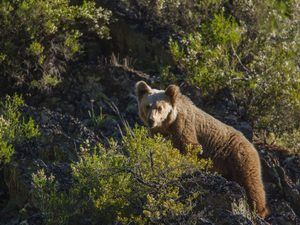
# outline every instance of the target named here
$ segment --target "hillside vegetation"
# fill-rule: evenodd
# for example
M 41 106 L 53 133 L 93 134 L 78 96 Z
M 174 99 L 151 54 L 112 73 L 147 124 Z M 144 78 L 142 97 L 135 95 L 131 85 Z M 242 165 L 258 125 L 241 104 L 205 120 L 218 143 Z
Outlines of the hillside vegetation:
M 193 224 L 198 223 L 209 224 L 265 224 L 247 206 L 243 189 L 213 174 L 207 172 L 213 162 L 209 160 L 200 160 L 195 156 L 201 152 L 201 148 L 189 155 L 184 156 L 172 147 L 172 143 L 159 136 L 150 136 L 138 117 L 134 88 L 135 82 L 143 79 L 155 87 L 164 88 L 171 83 L 179 85 L 183 93 L 189 96 L 195 104 L 227 123 L 236 127 L 259 144 L 267 192 L 280 202 L 282 212 L 273 213 L 268 220 L 276 225 L 281 220 L 288 222 L 299 222 L 299 187 L 300 175 L 296 168 L 300 168 L 300 7 L 298 0 L 231 1 L 217 0 L 201 1 L 189 0 L 2 0 L 0 5 L 0 196 L 1 224 L 57 224 Z M 210 197 L 215 192 L 218 198 Z M 210 204 L 218 205 L 215 210 Z

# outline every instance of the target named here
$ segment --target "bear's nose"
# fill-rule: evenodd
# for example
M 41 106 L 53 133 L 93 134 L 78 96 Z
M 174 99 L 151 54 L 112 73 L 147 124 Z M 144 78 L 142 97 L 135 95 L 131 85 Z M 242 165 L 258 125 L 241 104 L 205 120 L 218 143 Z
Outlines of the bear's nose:
M 153 127 L 155 121 L 153 119 L 149 119 L 148 121 L 148 125 L 151 127 Z

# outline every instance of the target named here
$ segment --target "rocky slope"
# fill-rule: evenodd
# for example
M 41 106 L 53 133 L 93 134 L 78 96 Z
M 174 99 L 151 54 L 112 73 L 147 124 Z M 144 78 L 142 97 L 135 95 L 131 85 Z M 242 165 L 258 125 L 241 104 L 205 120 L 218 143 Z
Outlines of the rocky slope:
M 42 217 L 35 208 L 30 194 L 31 188 L 31 173 L 39 169 L 44 168 L 46 172 L 54 174 L 60 183 L 60 188 L 65 189 L 71 184 L 69 163 L 77 160 L 80 144 L 88 144 L 93 145 L 99 142 L 105 143 L 107 137 L 119 138 L 122 125 L 125 121 L 132 125 L 139 121 L 136 110 L 137 107 L 133 91 L 133 85 L 137 79 L 134 74 L 118 69 L 113 70 L 113 74 L 122 73 L 126 79 L 119 80 L 111 77 L 107 80 L 97 81 L 97 74 L 72 79 L 49 95 L 45 96 L 34 96 L 27 101 L 36 106 L 22 108 L 22 114 L 33 118 L 40 127 L 41 135 L 38 137 L 16 146 L 16 152 L 12 163 L 4 168 L 1 175 L 4 181 L 0 184 L 1 203 L 1 224 L 42 224 Z M 281 225 L 292 224 L 300 224 L 300 184 L 300 157 L 289 154 L 287 150 L 259 143 L 256 147 L 260 154 L 263 168 L 263 173 L 269 206 L 271 213 L 265 222 L 253 215 L 248 209 L 244 190 L 238 185 L 219 176 L 203 173 L 195 176 L 197 186 L 205 188 L 206 194 L 200 198 L 198 210 L 188 217 L 198 220 L 200 224 L 275 224 Z M 251 127 L 226 110 L 229 116 L 220 115 L 217 108 L 229 109 L 227 104 L 215 108 L 215 114 L 247 134 L 251 134 Z M 188 220 L 176 222 L 176 224 L 188 224 Z M 99 113 L 103 113 L 101 119 L 97 120 Z M 88 139 L 89 143 L 84 142 Z
M 21 224 L 42 224 L 42 216 L 35 207 L 30 194 L 32 189 L 31 174 L 42 167 L 48 174 L 53 173 L 60 183 L 60 189 L 67 189 L 71 182 L 69 164 L 77 160 L 80 144 L 87 144 L 93 145 L 99 142 L 106 143 L 108 137 L 119 138 L 124 123 L 128 123 L 132 126 L 136 123 L 140 123 L 137 113 L 137 107 L 133 89 L 136 80 L 144 79 L 149 82 L 159 80 L 155 66 L 158 59 L 173 64 L 168 53 L 164 48 L 167 41 L 165 31 L 160 30 L 154 34 L 143 31 L 135 15 L 114 5 L 113 9 L 120 18 L 111 28 L 112 40 L 89 44 L 95 47 L 87 56 L 87 60 L 92 63 L 73 72 L 50 93 L 38 93 L 32 92 L 25 96 L 28 107 L 22 108 L 22 114 L 33 118 L 40 127 L 40 136 L 16 146 L 16 152 L 12 163 L 0 170 L 0 224 L 14 225 Z M 238 184 L 228 181 L 220 176 L 203 173 L 195 175 L 193 182 L 206 189 L 206 194 L 199 199 L 197 210 L 184 221 L 178 221 L 173 224 L 187 224 L 195 218 L 201 224 L 232 225 L 251 224 L 295 225 L 300 224 L 300 157 L 289 154 L 287 150 L 263 144 L 257 144 L 257 149 L 260 153 L 268 202 L 271 213 L 269 217 L 264 221 L 258 218 L 250 212 L 246 203 L 245 191 Z M 226 98 L 210 104 L 206 109 L 218 118 L 242 131 L 250 140 L 252 136 L 252 130 L 250 125 L 239 117 L 238 109 Z M 191 97 L 198 106 L 205 106 L 196 91 L 183 87 L 183 92 Z M 133 59 L 123 61 L 117 57 L 109 57 L 112 52 L 119 52 L 121 58 L 127 54 L 129 50 L 133 52 Z M 108 57 L 99 63 L 94 60 L 97 55 L 105 55 Z M 128 23 L 122 23 L 125 17 Z M 132 63 L 137 70 L 132 69 Z M 135 58 L 139 60 L 134 64 Z M 150 76 L 140 71 L 147 72 Z

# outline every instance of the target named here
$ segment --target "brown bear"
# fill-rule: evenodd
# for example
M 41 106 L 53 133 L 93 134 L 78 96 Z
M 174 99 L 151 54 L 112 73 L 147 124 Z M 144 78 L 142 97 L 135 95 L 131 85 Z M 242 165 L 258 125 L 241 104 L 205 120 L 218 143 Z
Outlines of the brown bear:
M 199 157 L 211 158 L 213 162 L 213 170 L 221 174 L 227 178 L 237 182 L 245 188 L 250 206 L 256 209 L 258 214 L 263 218 L 267 217 L 268 211 L 266 205 L 265 193 L 261 173 L 261 168 L 259 155 L 253 145 L 244 137 L 242 133 L 216 119 L 195 106 L 189 98 L 181 94 L 179 87 L 175 85 L 168 86 L 166 90 L 161 90 L 153 89 L 143 81 L 136 82 L 136 93 L 138 101 L 139 116 L 148 127 L 152 133 L 160 133 L 164 136 L 171 139 L 175 147 L 179 149 L 183 154 L 186 153 L 187 146 L 194 145 L 201 145 L 203 149 L 203 154 Z

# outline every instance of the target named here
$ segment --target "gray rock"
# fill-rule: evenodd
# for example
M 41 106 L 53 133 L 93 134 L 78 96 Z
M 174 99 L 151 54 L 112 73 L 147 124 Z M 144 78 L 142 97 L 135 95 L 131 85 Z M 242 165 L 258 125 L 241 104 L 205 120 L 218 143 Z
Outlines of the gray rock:
M 288 150 L 275 146 L 263 144 L 256 145 L 256 147 L 260 153 L 264 180 L 271 214 L 267 221 L 268 221 L 272 224 L 300 224 L 300 188 L 299 184 L 300 176 L 300 156 L 290 154 Z

